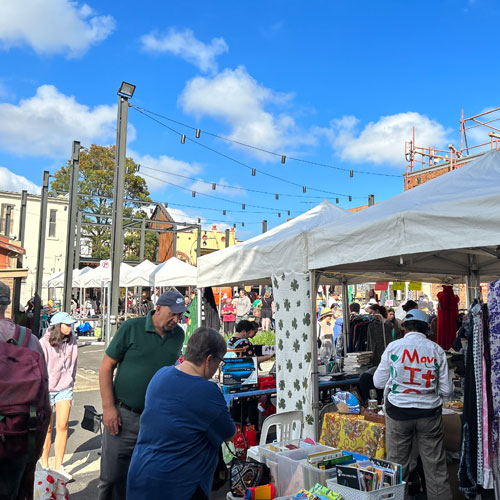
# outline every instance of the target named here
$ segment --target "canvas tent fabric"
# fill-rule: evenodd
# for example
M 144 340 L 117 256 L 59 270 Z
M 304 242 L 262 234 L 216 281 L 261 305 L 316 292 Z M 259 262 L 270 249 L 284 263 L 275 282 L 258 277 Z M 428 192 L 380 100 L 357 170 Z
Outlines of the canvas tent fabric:
M 270 277 L 273 273 L 295 271 L 306 271 L 308 267 L 308 258 L 307 243 L 305 233 L 313 228 L 346 216 L 351 216 L 349 212 L 325 200 L 314 208 L 295 218 L 247 241 L 201 257 L 198 262 L 198 286 L 202 287 L 209 286 L 232 285 L 270 282 Z
M 43 286 L 49 287 L 52 288 L 57 288 L 62 286 L 64 286 L 60 284 L 61 278 L 63 277 L 64 273 L 63 271 L 60 271 L 53 273 L 43 280 Z
M 136 286 L 141 287 L 145 287 L 154 286 L 153 273 L 157 266 L 153 263 L 146 259 L 131 270 L 120 285 L 126 287 L 132 287 Z
M 500 151 L 492 151 L 464 166 L 346 218 L 318 227 L 308 233 L 308 269 L 325 270 L 344 275 L 347 280 L 359 273 L 365 276 L 365 280 L 389 278 L 408 279 L 425 277 L 426 281 L 463 282 L 473 265 L 483 280 L 496 279 L 500 274 L 500 253 L 497 247 L 500 243 L 499 221 L 500 217 Z
M 157 266 L 153 273 L 154 287 L 163 286 L 196 286 L 197 282 L 197 268 L 180 260 L 175 257 L 171 257 L 171 258 Z

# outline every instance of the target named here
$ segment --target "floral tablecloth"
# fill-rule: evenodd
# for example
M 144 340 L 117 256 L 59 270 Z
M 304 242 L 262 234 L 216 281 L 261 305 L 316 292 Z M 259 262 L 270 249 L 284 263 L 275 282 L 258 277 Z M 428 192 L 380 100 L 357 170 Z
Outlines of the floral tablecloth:
M 355 452 L 381 459 L 385 458 L 385 424 L 371 422 L 366 420 L 360 415 L 349 415 L 337 413 L 327 413 L 324 418 L 321 435 L 320 442 L 325 445 Z

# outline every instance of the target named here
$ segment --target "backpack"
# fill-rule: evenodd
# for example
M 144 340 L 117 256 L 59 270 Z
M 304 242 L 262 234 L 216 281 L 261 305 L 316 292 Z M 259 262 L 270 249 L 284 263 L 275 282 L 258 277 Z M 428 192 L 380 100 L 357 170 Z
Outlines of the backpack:
M 31 332 L 25 328 L 16 325 L 14 337 L 6 342 L 0 342 L 0 460 L 10 459 L 28 454 L 38 459 L 41 454 L 47 430 L 50 414 L 50 408 L 48 398 L 48 387 L 47 372 L 43 355 L 41 353 L 28 348 Z

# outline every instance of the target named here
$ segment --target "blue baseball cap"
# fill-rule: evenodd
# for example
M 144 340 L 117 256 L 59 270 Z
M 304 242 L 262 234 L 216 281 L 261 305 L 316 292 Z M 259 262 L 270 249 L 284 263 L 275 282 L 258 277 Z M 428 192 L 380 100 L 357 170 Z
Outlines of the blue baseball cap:
M 159 298 L 157 302 L 157 306 L 168 306 L 173 313 L 176 314 L 184 313 L 187 309 L 184 296 L 177 291 L 173 290 L 169 290 L 171 291 L 164 292 Z
M 429 318 L 425 312 L 418 309 L 413 309 L 409 311 L 408 311 L 402 322 L 411 321 L 421 321 L 427 323 Z
M 64 312 L 57 312 L 51 319 L 50 323 L 51 325 L 62 324 L 71 325 L 75 323 L 76 322 L 68 313 Z

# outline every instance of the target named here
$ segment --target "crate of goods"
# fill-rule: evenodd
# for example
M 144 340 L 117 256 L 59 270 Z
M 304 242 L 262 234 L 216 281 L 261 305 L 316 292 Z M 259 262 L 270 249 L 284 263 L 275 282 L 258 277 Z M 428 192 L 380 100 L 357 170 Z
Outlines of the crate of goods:
M 317 470 L 318 474 L 313 474 L 317 471 L 308 470 L 307 457 L 312 454 L 325 451 L 335 451 L 334 449 L 323 445 L 315 445 L 277 454 L 278 470 L 278 479 L 279 493 L 282 495 L 292 495 L 301 489 L 314 486 L 318 482 L 322 484 L 322 481 L 313 481 L 313 479 L 318 477 L 326 482 L 326 476 L 332 473 L 329 471 L 323 471 Z M 330 473 L 328 474 L 320 474 L 322 473 Z
M 329 479 L 327 482 L 327 487 L 333 491 L 342 495 L 344 500 L 405 500 L 405 491 L 406 483 L 404 482 L 396 485 L 378 489 L 371 491 L 364 491 L 338 484 L 335 479 Z

